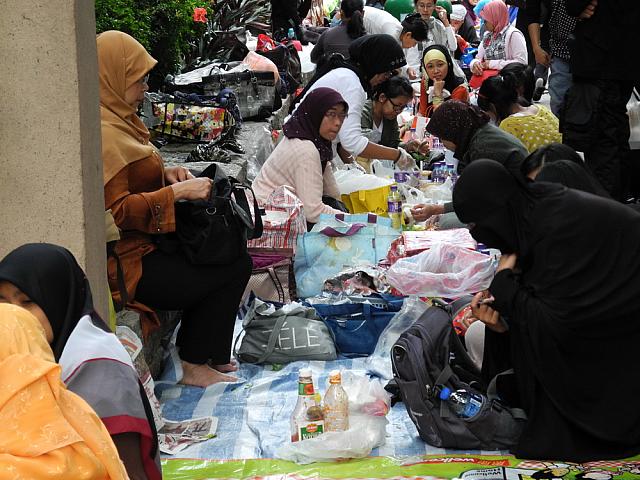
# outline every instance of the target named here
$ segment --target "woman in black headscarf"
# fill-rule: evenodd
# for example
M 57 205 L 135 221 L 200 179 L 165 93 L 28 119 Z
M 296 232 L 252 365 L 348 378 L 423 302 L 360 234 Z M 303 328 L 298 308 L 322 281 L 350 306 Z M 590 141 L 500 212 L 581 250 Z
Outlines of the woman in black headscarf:
M 363 133 L 361 127 L 361 117 L 365 102 L 371 96 L 373 88 L 395 75 L 406 62 L 402 48 L 392 36 L 384 34 L 366 35 L 353 41 L 349 48 L 349 61 L 337 53 L 332 55 L 316 73 L 307 86 L 296 99 L 294 106 L 310 92 L 319 87 L 326 87 L 340 92 L 349 107 L 349 115 L 343 125 L 337 138 L 333 143 L 344 162 L 352 163 L 356 157 L 386 159 L 397 162 L 400 168 L 406 168 L 415 164 L 411 156 L 402 148 L 391 148 L 370 142 Z
M 426 129 L 430 134 L 438 137 L 447 149 L 453 151 L 458 163 L 457 172 L 462 175 L 464 168 L 475 160 L 483 158 L 491 158 L 502 164 L 515 175 L 521 175 L 521 165 L 528 153 L 526 147 L 515 137 L 490 123 L 488 115 L 477 107 L 457 100 L 449 100 L 441 105 L 432 115 Z M 441 205 L 428 205 L 424 204 L 416 205 L 412 210 L 412 215 L 416 221 L 423 221 L 434 215 L 453 212 L 453 207 L 451 203 Z
M 422 60 L 422 74 L 419 111 L 420 115 L 428 117 L 446 100 L 457 100 L 469 103 L 469 91 L 465 77 L 456 75 L 454 64 L 448 49 L 439 44 L 435 44 L 425 48 Z
M 332 140 L 336 137 L 349 113 L 348 105 L 338 92 L 330 88 L 320 87 L 310 92 L 283 127 L 284 137 L 267 159 L 253 183 L 254 192 L 261 203 L 266 203 L 272 192 L 280 187 L 285 185 L 293 188 L 296 194 L 303 204 L 306 220 L 310 223 L 316 223 L 321 213 L 339 213 L 345 210 L 336 209 L 339 205 L 338 200 L 340 196 L 331 166 L 326 165 L 333 159 Z
M 56 360 L 62 368 L 61 378 L 70 390 L 84 399 L 97 413 L 110 433 L 130 477 L 142 479 L 161 479 L 161 475 L 156 429 L 150 405 L 127 351 L 95 311 L 87 278 L 71 253 L 63 247 L 41 243 L 24 245 L 9 253 L 0 263 L 0 302 L 18 305 L 30 311 L 42 323 Z
M 640 339 L 640 215 L 613 201 L 550 183 L 526 183 L 513 175 L 502 165 L 492 160 L 480 160 L 469 165 L 454 188 L 453 199 L 455 211 L 462 221 L 471 225 L 470 231 L 474 239 L 503 252 L 498 271 L 489 289 L 494 299 L 491 305 L 480 305 L 478 296 L 473 300 L 474 315 L 487 324 L 483 370 L 486 379 L 512 365 L 515 371 L 516 396 L 529 417 L 514 453 L 521 458 L 550 458 L 576 462 L 627 457 L 640 452 L 640 413 L 634 400 L 640 395 L 640 383 L 634 379 L 640 369 L 640 358 L 636 352 Z
M 589 193 L 606 198 L 611 198 L 609 194 L 591 173 L 587 170 L 586 166 L 581 165 L 569 160 L 557 160 L 543 165 L 535 177 L 535 182 L 546 182 L 562 184 L 567 187 Z

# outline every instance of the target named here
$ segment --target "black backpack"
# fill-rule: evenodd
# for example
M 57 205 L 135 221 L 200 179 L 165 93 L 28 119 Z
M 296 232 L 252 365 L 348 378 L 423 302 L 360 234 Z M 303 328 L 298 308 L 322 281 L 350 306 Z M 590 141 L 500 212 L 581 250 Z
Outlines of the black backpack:
M 198 176 L 214 179 L 209 200 L 177 202 L 175 206 L 176 216 L 176 236 L 179 243 L 179 247 L 192 264 L 224 265 L 232 263 L 247 251 L 247 240 L 258 238 L 262 235 L 263 228 L 259 207 L 251 187 L 225 174 L 214 162 Z M 249 190 L 253 197 L 253 216 L 246 194 Z
M 509 408 L 500 402 L 495 393 L 495 378 L 487 389 L 483 387 L 479 371 L 469 357 L 453 327 L 450 313 L 443 308 L 431 307 L 408 329 L 402 334 L 392 348 L 391 355 L 394 378 L 408 413 L 415 425 L 421 438 L 430 445 L 444 448 L 493 450 L 509 448 L 517 443 L 526 417 L 522 410 Z M 445 401 L 440 400 L 439 394 L 443 387 L 447 387 L 452 391 L 463 389 L 473 393 L 485 395 L 485 400 L 479 413 L 469 420 L 456 416 Z

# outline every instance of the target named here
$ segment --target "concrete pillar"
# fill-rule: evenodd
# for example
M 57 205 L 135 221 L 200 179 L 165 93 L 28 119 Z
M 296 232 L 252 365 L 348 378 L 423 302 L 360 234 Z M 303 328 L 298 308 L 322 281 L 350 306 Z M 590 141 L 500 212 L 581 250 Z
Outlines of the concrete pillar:
M 102 316 L 107 313 L 107 292 L 105 250 L 104 204 L 103 191 L 94 2 L 86 0 L 33 1 L 29 0 L 0 0 L 0 150 L 0 257 L 26 242 L 48 242 L 61 245 L 72 251 L 89 277 L 97 310 Z

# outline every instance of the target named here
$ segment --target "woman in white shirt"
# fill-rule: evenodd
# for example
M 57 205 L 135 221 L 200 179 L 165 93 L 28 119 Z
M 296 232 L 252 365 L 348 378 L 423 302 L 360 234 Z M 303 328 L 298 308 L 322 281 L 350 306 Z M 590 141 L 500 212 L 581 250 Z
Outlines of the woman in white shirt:
M 332 169 L 328 164 L 333 157 L 332 142 L 337 136 L 349 110 L 347 103 L 339 93 L 333 89 L 321 87 L 309 93 L 283 127 L 284 137 L 268 158 L 252 185 L 257 198 L 261 203 L 265 203 L 271 193 L 279 187 L 285 185 L 293 188 L 303 204 L 305 216 L 308 223 L 317 223 L 320 214 L 342 212 L 326 204 L 336 202 L 340 197 Z
M 494 0 L 484 6 L 480 14 L 485 23 L 485 33 L 479 46 L 477 57 L 470 63 L 471 70 L 474 75 L 482 76 L 485 69 L 501 70 L 505 66 L 510 63 L 516 62 L 524 64 L 528 64 L 528 57 L 526 43 L 524 36 L 518 29 L 509 24 L 509 17 L 507 5 L 500 0 Z
M 294 104 L 300 99 L 304 100 L 305 96 L 317 88 L 326 87 L 338 91 L 347 103 L 349 112 L 333 145 L 344 162 L 351 163 L 359 156 L 365 158 L 385 159 L 397 162 L 400 168 L 406 168 L 415 164 L 412 157 L 402 148 L 389 148 L 369 141 L 362 131 L 361 118 L 363 107 L 373 88 L 396 74 L 406 63 L 402 49 L 397 40 L 389 35 L 366 35 L 354 41 L 349 48 L 350 59 L 345 61 L 341 55 L 333 55 L 316 73 Z

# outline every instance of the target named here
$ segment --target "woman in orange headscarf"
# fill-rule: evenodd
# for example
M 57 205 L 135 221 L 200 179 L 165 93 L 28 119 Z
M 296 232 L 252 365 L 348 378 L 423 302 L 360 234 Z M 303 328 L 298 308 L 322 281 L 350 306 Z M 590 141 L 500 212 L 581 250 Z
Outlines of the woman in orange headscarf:
M 134 38 L 120 31 L 106 31 L 97 37 L 105 198 L 105 209 L 111 209 L 116 224 L 122 232 L 121 239 L 116 242 L 115 249 L 123 270 L 125 295 L 118 282 L 116 260 L 110 257 L 108 267 L 110 288 L 117 303 L 125 302 L 157 322 L 152 310 L 182 310 L 183 316 L 177 339 L 183 372 L 182 383 L 203 387 L 216 383 L 236 381 L 230 374 L 238 369 L 231 359 L 231 345 L 237 309 L 251 273 L 251 260 L 247 253 L 226 265 L 192 265 L 181 252 L 168 253 L 157 249 L 154 236 L 176 231 L 174 202 L 181 200 L 201 200 L 209 198 L 212 180 L 205 178 L 196 178 L 184 167 L 165 168 L 159 153 L 149 141 L 150 133 L 136 113 L 147 89 L 147 77 L 156 62 Z M 143 334 L 154 324 L 143 320 Z
M 39 479 L 43 478 L 64 480 L 72 478 L 110 480 L 129 479 L 108 432 L 98 417 L 83 399 L 66 389 L 60 378 L 60 366 L 53 362 L 53 354 L 47 342 L 44 329 L 34 316 L 22 308 L 8 304 L 0 304 L 0 411 L 0 479 L 19 478 Z

